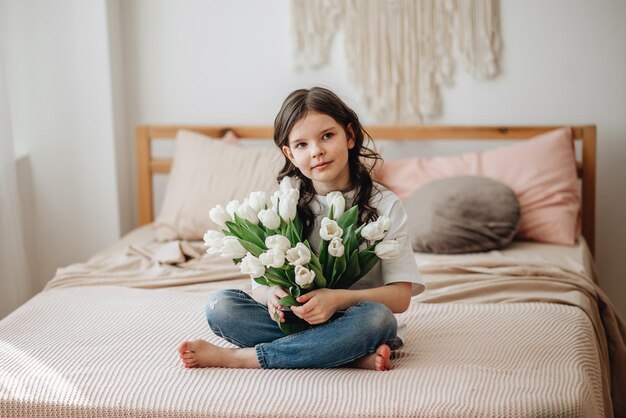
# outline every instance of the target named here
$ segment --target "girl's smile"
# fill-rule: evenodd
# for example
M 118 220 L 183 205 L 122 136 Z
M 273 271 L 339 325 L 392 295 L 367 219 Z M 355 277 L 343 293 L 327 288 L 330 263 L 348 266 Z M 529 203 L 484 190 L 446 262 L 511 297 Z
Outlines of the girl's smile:
M 350 191 L 351 185 L 348 159 L 350 150 L 355 144 L 352 132 L 346 132 L 342 126 L 330 116 L 322 113 L 310 111 L 294 125 L 288 136 L 289 146 L 282 146 L 283 154 L 301 171 L 303 175 L 311 179 L 317 194 L 325 195 L 332 191 Z

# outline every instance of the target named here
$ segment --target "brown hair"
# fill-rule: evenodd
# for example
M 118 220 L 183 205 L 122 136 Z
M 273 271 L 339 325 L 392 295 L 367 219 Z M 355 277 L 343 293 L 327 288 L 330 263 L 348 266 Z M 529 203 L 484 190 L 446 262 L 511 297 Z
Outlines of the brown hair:
M 353 205 L 359 205 L 359 224 L 374 221 L 378 216 L 377 209 L 369 204 L 373 189 L 373 181 L 370 174 L 376 163 L 383 159 L 378 153 L 367 147 L 364 143 L 365 138 L 373 144 L 373 140 L 362 126 L 355 112 L 351 109 L 337 96 L 329 90 L 321 87 L 314 87 L 310 89 L 299 89 L 292 92 L 284 101 L 274 123 L 274 141 L 281 151 L 283 146 L 289 146 L 289 135 L 294 125 L 311 111 L 328 115 L 341 125 L 349 139 L 352 132 L 355 145 L 349 152 L 348 159 L 351 187 L 356 189 Z M 298 212 L 303 222 L 304 227 L 303 236 L 308 237 L 313 230 L 315 215 L 310 207 L 310 202 L 314 199 L 315 191 L 312 181 L 301 173 L 289 159 L 285 157 L 285 163 L 277 178 L 279 182 L 286 176 L 301 178 L 300 197 L 298 204 Z M 364 160 L 373 160 L 370 165 L 364 164 Z

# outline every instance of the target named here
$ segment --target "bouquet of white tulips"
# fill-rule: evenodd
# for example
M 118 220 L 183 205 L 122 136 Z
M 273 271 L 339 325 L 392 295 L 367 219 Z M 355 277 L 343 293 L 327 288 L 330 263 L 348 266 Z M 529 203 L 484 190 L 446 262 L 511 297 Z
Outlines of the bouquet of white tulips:
M 323 218 L 319 232 L 321 239 L 319 248 L 314 252 L 307 240 L 302 240 L 302 223 L 297 214 L 297 204 L 299 197 L 299 180 L 287 177 L 281 181 L 280 187 L 270 199 L 265 192 L 253 192 L 241 203 L 235 199 L 225 206 L 219 205 L 210 210 L 209 217 L 220 227 L 222 231 L 208 230 L 204 236 L 207 253 L 233 259 L 240 267 L 242 273 L 247 274 L 258 283 L 266 286 L 277 285 L 286 289 L 291 294 L 279 300 L 279 305 L 288 307 L 301 304 L 295 298 L 317 288 L 348 288 L 373 268 L 380 259 L 395 258 L 399 252 L 399 243 L 395 240 L 383 240 L 391 225 L 390 219 L 381 215 L 376 221 L 356 227 L 358 216 L 357 205 L 345 211 L 345 200 L 340 191 L 327 194 L 328 216 Z M 274 318 L 284 333 L 289 334 L 311 327 L 308 323 L 295 317 L 281 324 L 277 313 Z

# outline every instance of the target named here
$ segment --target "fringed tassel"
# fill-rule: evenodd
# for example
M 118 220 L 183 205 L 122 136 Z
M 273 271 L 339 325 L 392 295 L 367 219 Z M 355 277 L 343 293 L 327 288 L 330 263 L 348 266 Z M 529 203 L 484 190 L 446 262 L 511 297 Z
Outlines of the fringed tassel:
M 291 0 L 291 18 L 296 68 L 302 68 L 306 67 L 315 68 L 321 67 L 328 63 L 329 55 L 333 39 L 342 22 L 342 1 L 324 0 Z
M 500 50 L 499 15 L 498 0 L 292 0 L 295 58 L 298 65 L 316 68 L 327 63 L 333 37 L 336 29 L 343 26 L 345 33 L 345 47 L 350 78 L 360 88 L 365 105 L 379 123 L 420 123 L 424 117 L 435 117 L 441 113 L 440 86 L 452 84 L 454 71 L 454 56 L 458 56 L 463 67 L 476 78 L 489 78 L 497 75 Z

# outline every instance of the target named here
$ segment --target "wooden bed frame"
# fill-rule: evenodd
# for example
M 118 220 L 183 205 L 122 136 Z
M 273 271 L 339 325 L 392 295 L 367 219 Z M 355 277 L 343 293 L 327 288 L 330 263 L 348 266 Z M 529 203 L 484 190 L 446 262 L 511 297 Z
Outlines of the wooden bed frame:
M 183 129 L 192 130 L 213 137 L 220 137 L 230 128 L 240 139 L 268 139 L 273 137 L 273 128 L 269 126 L 222 126 L 212 125 L 208 126 L 190 125 L 143 125 L 136 128 L 137 167 L 139 206 L 139 224 L 143 225 L 154 221 L 152 176 L 156 174 L 168 174 L 171 168 L 172 159 L 153 159 L 151 152 L 151 140 L 175 139 L 177 131 Z M 366 130 L 374 139 L 397 140 L 515 140 L 528 139 L 559 127 L 560 126 L 527 126 L 509 127 L 487 126 L 366 126 Z M 593 255 L 595 246 L 595 199 L 596 165 L 596 125 L 578 125 L 571 127 L 574 140 L 582 142 L 582 161 L 577 162 L 578 176 L 582 182 L 582 232 Z

